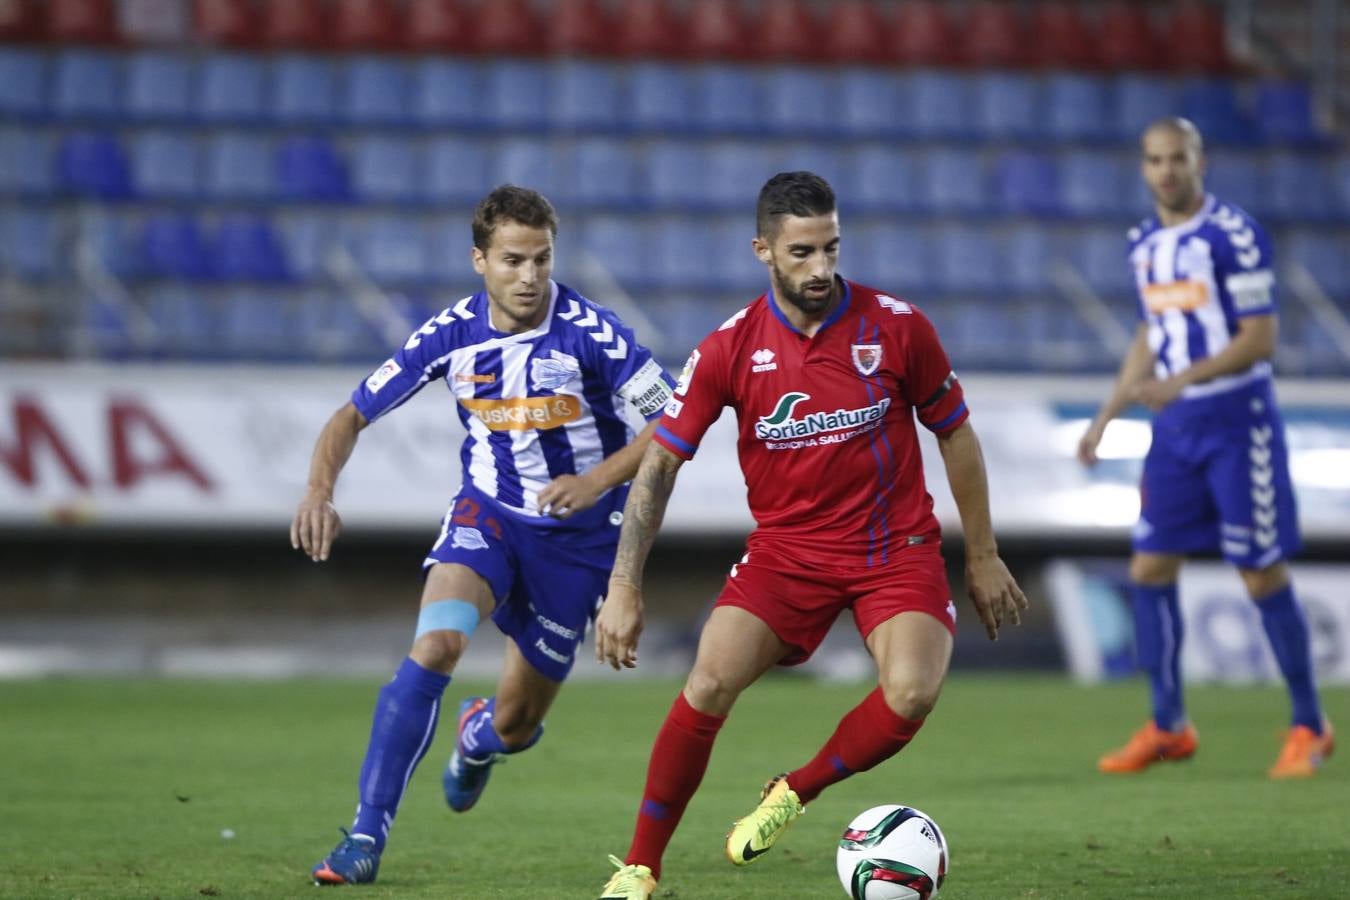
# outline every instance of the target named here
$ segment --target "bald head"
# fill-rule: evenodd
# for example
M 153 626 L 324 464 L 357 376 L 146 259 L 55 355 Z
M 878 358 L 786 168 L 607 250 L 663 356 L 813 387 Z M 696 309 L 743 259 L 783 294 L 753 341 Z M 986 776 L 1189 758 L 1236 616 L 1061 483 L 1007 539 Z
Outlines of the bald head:
M 1168 117 L 1153 122 L 1145 130 L 1141 139 L 1141 171 L 1164 225 L 1178 224 L 1196 213 L 1204 203 L 1203 177 L 1205 168 L 1202 138 L 1199 131 L 1189 120 L 1178 117 Z
M 1155 120 L 1148 125 L 1142 136 L 1142 142 L 1146 144 L 1150 135 L 1159 134 L 1165 134 L 1180 138 L 1197 157 L 1203 156 L 1203 139 L 1197 127 L 1188 119 L 1177 116 L 1170 116 Z

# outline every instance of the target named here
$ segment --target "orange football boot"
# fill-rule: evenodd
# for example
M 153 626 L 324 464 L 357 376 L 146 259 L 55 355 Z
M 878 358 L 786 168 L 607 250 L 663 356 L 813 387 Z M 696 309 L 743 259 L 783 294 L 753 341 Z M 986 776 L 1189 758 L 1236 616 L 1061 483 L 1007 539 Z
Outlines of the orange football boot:
M 1306 778 L 1314 775 L 1323 763 L 1334 752 L 1334 732 L 1330 722 L 1323 720 L 1322 735 L 1316 735 L 1309 726 L 1299 725 L 1289 729 L 1279 757 L 1268 773 L 1272 779 Z
M 1194 755 L 1198 746 L 1198 735 L 1193 726 L 1188 724 L 1179 732 L 1170 732 L 1159 728 L 1151 720 L 1134 734 L 1125 746 L 1102 757 L 1098 764 L 1099 771 L 1106 773 L 1130 773 L 1142 771 L 1157 762 L 1185 760 Z

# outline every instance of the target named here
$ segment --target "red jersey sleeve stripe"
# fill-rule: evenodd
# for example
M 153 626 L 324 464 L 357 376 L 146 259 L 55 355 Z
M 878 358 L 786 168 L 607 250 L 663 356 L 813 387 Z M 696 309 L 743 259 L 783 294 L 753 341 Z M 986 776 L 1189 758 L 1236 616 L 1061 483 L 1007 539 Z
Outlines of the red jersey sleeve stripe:
M 696 445 L 691 444 L 672 433 L 663 425 L 659 425 L 653 435 L 653 439 L 678 456 L 686 460 L 692 459 L 697 449 Z

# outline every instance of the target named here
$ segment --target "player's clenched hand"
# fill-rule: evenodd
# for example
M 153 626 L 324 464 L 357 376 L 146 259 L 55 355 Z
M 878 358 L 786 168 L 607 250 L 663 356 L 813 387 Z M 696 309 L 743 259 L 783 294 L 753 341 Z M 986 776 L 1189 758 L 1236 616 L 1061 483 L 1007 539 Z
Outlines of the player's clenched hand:
M 633 584 L 610 582 L 608 594 L 600 609 L 595 625 L 597 662 L 608 664 L 617 671 L 622 667 L 633 668 L 637 666 L 637 650 L 638 640 L 643 627 L 643 601 L 641 590 Z
M 560 519 L 564 519 L 590 508 L 596 503 L 603 491 L 595 485 L 587 475 L 562 475 L 552 480 L 538 495 L 538 507 L 542 513 Z
M 1021 611 L 1027 609 L 1027 599 L 1002 560 L 996 554 L 968 559 L 966 572 L 967 590 L 990 640 L 997 640 L 999 629 L 1005 620 L 1020 626 Z
M 341 531 L 341 518 L 330 500 L 327 496 L 312 491 L 307 493 L 297 508 L 290 530 L 291 542 L 294 549 L 301 550 L 315 562 L 323 561 L 328 558 L 332 545 Z
M 1100 427 L 1094 422 L 1085 432 L 1080 439 L 1077 449 L 1077 457 L 1081 463 L 1087 466 L 1093 466 L 1098 460 L 1097 449 L 1103 437 L 1104 429 Z

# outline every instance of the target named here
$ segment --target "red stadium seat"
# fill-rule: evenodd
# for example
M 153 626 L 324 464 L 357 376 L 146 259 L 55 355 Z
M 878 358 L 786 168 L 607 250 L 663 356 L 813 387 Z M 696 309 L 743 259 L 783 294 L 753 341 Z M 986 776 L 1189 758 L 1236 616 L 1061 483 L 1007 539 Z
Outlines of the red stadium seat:
M 901 65 L 950 65 L 958 60 L 954 29 L 942 6 L 934 0 L 913 0 L 898 7 L 892 40 L 895 58 Z
M 0 41 L 11 42 L 36 40 L 42 37 L 43 31 L 41 18 L 38 13 L 37 0 L 0 0 Z
M 962 61 L 978 67 L 1008 67 L 1022 65 L 1026 60 L 1026 44 L 1022 21 L 1016 8 L 1006 0 L 981 0 L 970 7 L 962 32 L 959 56 Z
M 740 5 L 733 0 L 693 0 L 690 6 L 689 27 L 687 44 L 690 55 L 696 58 L 715 59 L 734 59 L 743 60 L 758 55 L 757 48 L 748 38 L 747 28 Z
M 326 46 L 328 41 L 328 31 L 325 8 L 321 0 L 269 0 L 262 4 L 263 17 L 262 37 L 265 44 L 272 47 L 320 49 Z
M 1109 70 L 1145 70 L 1159 67 L 1161 50 L 1158 36 L 1147 7 L 1127 0 L 1115 0 L 1102 6 L 1099 33 L 1099 54 L 1102 65 Z
M 235 46 L 257 46 L 260 40 L 255 8 L 246 0 L 194 0 L 194 29 L 197 39 L 205 43 Z
M 485 54 L 536 55 L 543 51 L 542 28 L 529 0 L 483 0 L 470 14 L 475 28 L 475 41 L 478 51 Z
M 417 0 L 408 4 L 403 44 L 409 49 L 424 52 L 441 52 L 460 53 L 473 51 L 474 41 L 472 15 L 461 7 L 455 0 Z
M 117 34 L 111 0 L 50 0 L 46 5 L 47 15 L 47 36 L 54 41 L 82 43 L 110 43 L 116 40 Z
M 807 62 L 823 61 L 827 47 L 820 39 L 825 26 L 805 0 L 778 0 L 774 3 L 762 5 L 755 23 L 753 42 L 757 47 L 757 55 L 772 60 Z
M 1224 73 L 1232 67 L 1227 51 L 1225 29 L 1221 11 L 1216 7 L 1200 0 L 1189 0 L 1170 8 L 1165 29 L 1165 61 L 1168 69 Z
M 1093 69 L 1102 67 L 1098 37 L 1088 21 L 1083 17 L 1080 5 L 1072 0 L 1043 0 L 1034 7 L 1029 33 L 1029 61 L 1036 66 L 1047 68 Z
M 636 58 L 677 58 L 687 55 L 687 24 L 666 0 L 622 0 L 619 6 L 615 28 L 615 45 L 620 54 Z
M 334 10 L 333 42 L 337 47 L 348 50 L 391 50 L 399 46 L 402 30 L 399 26 L 399 12 L 392 0 L 337 0 Z
M 896 49 L 888 39 L 893 26 L 887 21 L 878 5 L 870 0 L 841 0 L 830 8 L 826 25 L 826 57 L 833 62 L 843 64 L 871 63 L 880 64 L 894 61 Z
M 613 53 L 614 25 L 600 0 L 556 0 L 545 28 L 547 48 L 550 52 L 563 55 L 603 55 Z

